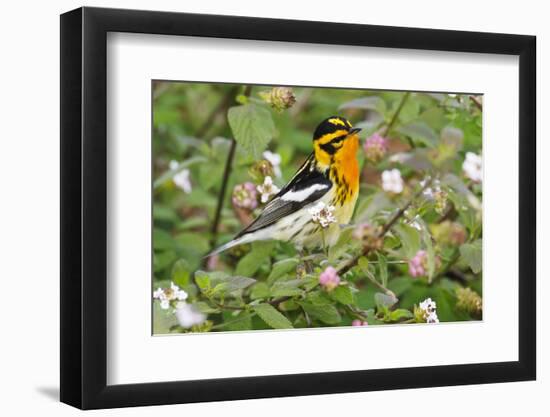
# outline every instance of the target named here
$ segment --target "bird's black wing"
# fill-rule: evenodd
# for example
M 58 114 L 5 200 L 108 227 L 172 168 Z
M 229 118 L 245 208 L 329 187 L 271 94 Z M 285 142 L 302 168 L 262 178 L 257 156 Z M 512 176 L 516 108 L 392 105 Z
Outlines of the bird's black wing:
M 281 219 L 299 210 L 305 206 L 318 200 L 329 191 L 332 186 L 332 182 L 327 178 L 325 174 L 317 170 L 315 164 L 315 160 L 312 154 L 303 164 L 294 176 L 270 202 L 266 206 L 261 214 L 248 226 L 237 235 L 236 238 L 248 233 L 254 232 L 272 225 Z

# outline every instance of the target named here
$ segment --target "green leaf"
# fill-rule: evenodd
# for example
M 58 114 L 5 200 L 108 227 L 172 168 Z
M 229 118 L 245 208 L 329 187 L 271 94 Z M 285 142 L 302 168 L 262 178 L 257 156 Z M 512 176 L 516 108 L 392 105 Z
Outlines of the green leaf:
M 269 287 L 266 283 L 262 282 L 257 282 L 252 288 L 251 290 L 250 297 L 252 300 L 261 299 L 269 297 Z
M 401 240 L 401 241 L 406 257 L 410 259 L 410 258 L 414 257 L 420 248 L 420 244 L 421 240 L 420 238 L 419 231 L 415 228 L 411 226 L 404 224 L 400 224 L 393 227 Z
M 413 317 L 413 313 L 410 311 L 406 309 L 397 309 L 395 310 L 390 312 L 389 315 L 389 319 L 392 321 L 398 321 L 402 319 L 408 319 Z
M 339 110 L 350 109 L 360 109 L 377 111 L 379 113 L 384 114 L 386 110 L 386 105 L 385 101 L 381 98 L 377 96 L 370 96 L 353 100 L 343 104 L 339 108 Z
M 277 262 L 272 265 L 272 269 L 267 279 L 267 282 L 271 283 L 288 273 L 296 269 L 297 264 L 298 265 L 299 259 L 289 258 Z
M 160 304 L 157 300 L 153 304 L 153 334 L 165 334 L 170 333 L 170 328 L 178 323 L 175 315 L 169 310 L 164 310 L 160 308 Z
M 331 296 L 337 301 L 345 305 L 354 304 L 354 296 L 349 286 L 345 285 L 340 285 L 334 289 L 331 293 Z
M 252 285 L 257 282 L 255 279 L 247 277 L 239 276 L 234 276 L 226 279 L 223 283 L 227 292 L 232 292 L 238 290 L 244 289 Z
M 398 126 L 395 130 L 403 135 L 411 138 L 413 142 L 423 144 L 429 147 L 435 147 L 437 143 L 437 137 L 433 129 L 423 122 L 413 122 L 399 127 Z
M 189 283 L 190 275 L 190 268 L 188 262 L 184 259 L 180 259 L 175 262 L 172 268 L 171 274 L 171 278 L 174 283 L 181 287 L 185 286 Z
M 208 303 L 200 301 L 202 302 L 197 302 L 193 303 L 193 306 L 199 311 L 206 314 L 218 313 L 221 311 L 220 310 L 211 306 Z
M 267 108 L 252 103 L 247 104 L 230 108 L 228 112 L 228 121 L 237 143 L 256 158 L 259 158 L 276 132 L 275 126 L 270 112 Z
M 364 256 L 361 256 L 358 260 L 358 265 L 364 273 L 367 273 L 368 271 L 369 263 L 368 259 Z
M 341 317 L 338 311 L 334 305 L 330 304 L 325 305 L 321 306 L 306 302 L 299 303 L 307 314 L 313 318 L 317 319 L 327 324 L 337 324 L 341 322 Z
M 271 297 L 279 297 L 294 296 L 302 294 L 303 291 L 299 288 L 304 282 L 304 281 L 300 279 L 295 279 L 297 280 L 293 280 L 278 282 L 275 283 L 270 290 Z
M 479 239 L 471 243 L 466 243 L 460 246 L 460 253 L 462 257 L 467 263 L 474 273 L 479 273 L 482 269 L 482 241 L 483 240 Z
M 262 303 L 254 306 L 254 310 L 258 315 L 266 324 L 275 329 L 288 329 L 293 327 L 290 321 L 282 314 L 278 311 L 270 304 Z
M 270 241 L 266 242 L 255 242 L 252 246 L 252 250 L 246 255 L 240 259 L 235 270 L 235 275 L 246 276 L 253 276 L 263 263 L 267 261 L 273 249 L 275 243 Z
M 210 295 L 223 295 L 231 293 L 237 291 L 242 290 L 254 284 L 256 280 L 251 278 L 238 276 L 228 276 L 225 272 L 217 271 L 213 271 L 209 273 L 209 275 L 211 281 L 211 285 L 215 285 Z
M 202 290 L 204 290 L 210 288 L 211 284 L 210 278 L 209 277 L 206 272 L 202 271 L 196 271 L 195 274 L 195 281 L 198 287 Z
M 171 234 L 164 230 L 159 228 L 154 228 L 153 233 L 153 245 L 155 250 L 160 250 L 171 249 L 176 245 Z
M 243 311 L 235 315 L 233 312 L 224 312 L 223 316 L 225 321 L 217 328 L 224 328 L 230 331 L 239 331 L 248 330 L 252 329 L 252 317 L 250 313 Z

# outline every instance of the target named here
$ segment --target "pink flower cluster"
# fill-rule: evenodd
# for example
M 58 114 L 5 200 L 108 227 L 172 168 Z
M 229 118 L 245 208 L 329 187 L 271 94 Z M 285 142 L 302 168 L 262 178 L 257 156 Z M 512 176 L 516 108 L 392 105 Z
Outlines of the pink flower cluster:
M 413 277 L 418 277 L 426 275 L 427 252 L 424 250 L 419 250 L 413 258 L 409 260 L 408 267 L 409 265 L 409 274 Z
M 365 321 L 362 321 L 358 319 L 356 319 L 352 321 L 352 326 L 366 326 L 369 324 Z
M 258 205 L 257 196 L 258 198 L 256 187 L 253 183 L 249 182 L 244 182 L 246 183 L 235 185 L 232 196 L 232 202 L 235 207 L 251 210 L 255 209 Z
M 340 278 L 337 273 L 336 269 L 331 266 L 329 266 L 320 274 L 319 279 L 319 284 L 323 287 L 328 291 L 330 291 L 337 287 L 340 283 Z
M 388 148 L 388 142 L 386 138 L 375 132 L 373 135 L 366 139 L 363 147 L 365 152 L 366 157 L 373 162 L 378 162 L 384 157 L 387 152 Z

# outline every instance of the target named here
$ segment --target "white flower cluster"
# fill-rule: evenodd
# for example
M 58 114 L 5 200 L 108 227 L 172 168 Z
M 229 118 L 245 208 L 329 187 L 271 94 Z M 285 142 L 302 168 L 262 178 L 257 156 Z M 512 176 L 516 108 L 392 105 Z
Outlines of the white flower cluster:
M 184 169 L 174 175 L 172 179 L 175 185 L 181 189 L 186 193 L 191 193 L 192 187 L 190 180 L 190 172 L 188 169 Z M 174 170 L 178 168 L 179 164 L 177 161 L 173 160 L 169 163 L 170 170 Z
M 424 317 L 427 323 L 439 323 L 439 321 L 436 310 L 436 302 L 431 299 L 432 298 L 427 298 L 419 304 L 419 308 L 424 311 Z
M 434 179 L 431 185 L 425 189 L 422 193 L 426 198 L 432 200 L 435 198 L 435 194 L 439 192 L 441 192 L 441 183 L 439 179 Z M 420 182 L 420 186 L 423 188 L 430 179 L 430 177 L 427 177 L 421 181 Z
M 404 183 L 399 170 L 395 168 L 391 170 L 386 170 L 382 172 L 382 187 L 384 191 L 393 193 L 398 194 L 402 192 L 404 187 Z
M 258 192 L 261 194 L 261 202 L 265 204 L 266 203 L 267 203 L 272 195 L 276 195 L 280 190 L 277 186 L 273 184 L 272 178 L 270 176 L 266 176 L 264 179 L 264 183 L 256 187 Z
M 481 156 L 471 152 L 467 152 L 466 157 L 463 163 L 462 168 L 466 176 L 473 181 L 477 182 L 481 182 L 483 173 L 482 170 L 482 158 Z
M 165 310 L 169 308 L 172 301 L 185 301 L 188 297 L 188 293 L 182 290 L 176 285 L 172 281 L 170 288 L 163 289 L 159 287 L 156 291 L 153 292 L 153 298 L 160 300 L 160 307 Z
M 338 222 L 333 213 L 335 209 L 335 207 L 331 205 L 327 205 L 321 201 L 316 204 L 316 205 L 309 209 L 309 213 L 311 214 L 311 218 L 313 222 L 321 225 L 321 227 L 326 228 L 332 223 Z

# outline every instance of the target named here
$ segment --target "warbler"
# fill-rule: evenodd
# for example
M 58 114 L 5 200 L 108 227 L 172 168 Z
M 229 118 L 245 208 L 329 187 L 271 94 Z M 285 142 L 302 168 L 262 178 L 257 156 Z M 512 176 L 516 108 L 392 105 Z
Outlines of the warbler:
M 358 133 L 361 129 L 353 127 L 351 123 L 343 117 L 332 116 L 320 122 L 313 135 L 313 151 L 286 185 L 267 204 L 261 213 L 255 220 L 236 235 L 234 239 L 211 252 L 207 256 L 217 254 L 237 245 L 262 240 L 276 240 L 293 242 L 297 248 L 310 248 L 323 245 L 331 246 L 337 242 L 342 225 L 348 224 L 353 214 L 359 191 L 359 166 L 356 154 L 359 147 Z M 316 210 L 325 210 L 331 221 L 315 221 L 312 213 Z

